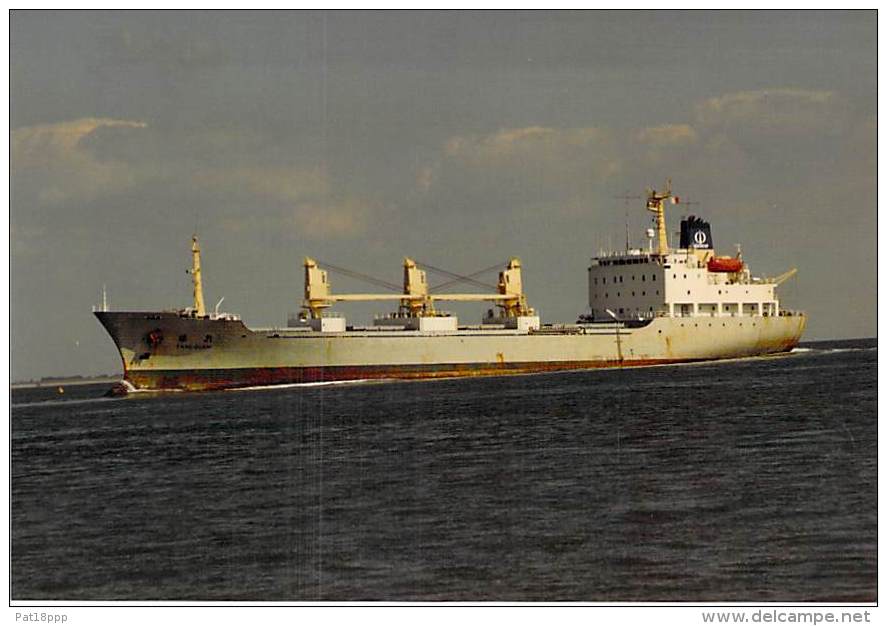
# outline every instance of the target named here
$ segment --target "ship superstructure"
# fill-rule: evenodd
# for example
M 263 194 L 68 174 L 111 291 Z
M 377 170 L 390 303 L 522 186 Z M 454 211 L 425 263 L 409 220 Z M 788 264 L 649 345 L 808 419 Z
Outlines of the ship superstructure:
M 648 194 L 647 208 L 656 214 L 657 230 L 647 230 L 649 243 L 646 249 L 637 248 L 603 254 L 593 259 L 588 271 L 589 311 L 584 318 L 590 321 L 605 321 L 609 319 L 649 319 L 657 317 L 772 317 L 780 315 L 779 302 L 775 292 L 775 287 L 795 274 L 794 268 L 775 278 L 753 277 L 738 251 L 735 257 L 715 256 L 710 223 L 691 215 L 681 220 L 680 245 L 675 250 L 669 247 L 665 224 L 665 203 L 673 198 L 669 182 L 663 194 L 651 189 Z
M 95 311 L 117 346 L 123 362 L 125 380 L 135 388 L 201 390 L 257 385 L 361 379 L 496 375 L 583 368 L 632 366 L 740 357 L 785 352 L 796 346 L 807 321 L 802 313 L 781 309 L 774 289 L 795 270 L 774 279 L 754 278 L 738 252 L 734 257 L 715 257 L 709 224 L 693 215 L 682 220 L 680 247 L 669 248 L 664 204 L 674 200 L 669 183 L 663 192 L 648 190 L 646 207 L 655 214 L 647 248 L 602 254 L 592 259 L 588 272 L 589 307 L 576 324 L 543 324 L 524 294 L 520 260 L 512 257 L 499 274 L 496 290 L 485 293 L 439 293 L 429 287 L 425 270 L 411 257 L 403 260 L 403 283 L 396 293 L 335 293 L 326 270 L 313 258 L 305 258 L 302 312 L 290 318 L 285 328 L 248 329 L 236 315 L 205 311 L 199 247 L 196 236 L 192 240 L 193 307 L 163 312 Z M 376 317 L 370 325 L 349 324 L 346 318 L 332 310 L 336 302 L 381 301 L 397 306 L 393 312 Z M 444 301 L 493 303 L 478 324 L 465 324 L 436 305 Z

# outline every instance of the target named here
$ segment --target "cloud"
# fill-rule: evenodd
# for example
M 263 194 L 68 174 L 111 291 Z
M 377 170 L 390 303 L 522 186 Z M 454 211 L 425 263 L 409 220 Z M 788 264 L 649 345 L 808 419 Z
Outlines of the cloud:
M 665 124 L 662 125 L 637 129 L 631 133 L 631 141 L 646 149 L 645 153 L 635 155 L 631 160 L 636 163 L 644 159 L 652 164 L 662 164 L 663 160 L 674 158 L 676 154 L 684 155 L 689 147 L 696 145 L 699 137 L 697 132 L 690 124 Z M 625 149 L 630 150 L 631 146 L 626 145 Z
M 12 131 L 12 157 L 15 163 L 24 167 L 46 165 L 57 159 L 69 159 L 83 154 L 80 144 L 83 139 L 100 128 L 144 128 L 148 126 L 145 122 L 105 118 L 83 118 L 77 120 L 23 127 Z
M 277 155 L 255 134 L 243 129 L 203 129 L 189 133 L 160 128 L 149 129 L 142 121 L 94 117 L 19 128 L 12 132 L 12 178 L 16 207 L 48 209 L 43 216 L 17 208 L 14 218 L 23 227 L 30 223 L 71 223 L 79 219 L 86 204 L 91 212 L 115 205 L 114 194 L 127 193 L 133 200 L 158 206 L 172 206 L 179 202 L 212 208 L 213 215 L 227 231 L 243 231 L 254 222 L 270 229 L 292 229 L 298 236 L 323 238 L 354 237 L 373 223 L 373 216 L 387 205 L 345 188 L 333 192 L 328 169 L 314 162 L 293 163 L 288 156 Z M 125 135 L 137 131 L 139 136 Z
M 258 220 L 261 228 L 290 231 L 294 237 L 323 239 L 330 238 L 350 238 L 361 234 L 386 208 L 384 204 L 352 194 L 331 192 L 328 173 L 321 167 L 306 168 L 290 167 L 223 167 L 199 170 L 194 176 L 194 183 L 205 190 L 257 207 L 251 215 L 226 216 L 222 221 L 224 228 L 230 231 L 242 232 Z
M 417 178 L 418 188 L 429 193 L 436 187 L 463 187 L 478 193 L 490 188 L 506 189 L 507 202 L 531 202 L 552 187 L 566 190 L 579 180 L 589 181 L 606 179 L 618 173 L 622 167 L 621 159 L 614 157 L 611 134 L 603 129 L 593 127 L 575 128 L 531 127 L 501 129 L 488 134 L 454 136 L 445 142 L 437 161 L 420 169 Z
M 372 220 L 377 218 L 387 208 L 382 205 L 354 197 L 320 199 L 299 204 L 295 207 L 291 222 L 302 234 L 314 238 L 352 238 L 364 232 Z
M 444 152 L 448 157 L 481 164 L 511 163 L 517 160 L 546 161 L 555 161 L 582 154 L 595 144 L 599 143 L 605 139 L 603 131 L 596 128 L 584 128 L 562 129 L 535 126 L 522 128 L 503 129 L 491 134 L 476 136 L 458 136 L 447 141 Z
M 633 133 L 633 138 L 635 142 L 657 146 L 671 146 L 691 144 L 696 142 L 698 138 L 696 130 L 691 126 L 687 124 L 667 124 L 658 126 L 643 128 L 638 130 Z
M 211 167 L 199 168 L 193 173 L 193 181 L 198 187 L 226 194 L 240 194 L 260 198 L 270 199 L 277 202 L 288 204 L 299 202 L 328 192 L 329 186 L 327 174 L 320 167 L 302 168 L 290 166 L 273 165 L 265 167 L 253 166 Z
M 86 143 L 101 129 L 142 129 L 147 127 L 145 122 L 105 118 L 83 118 L 76 120 L 24 127 L 12 130 L 11 147 L 11 171 L 15 182 L 26 182 L 25 188 L 32 192 L 35 200 L 41 205 L 56 205 L 71 199 L 91 199 L 104 192 L 122 190 L 134 184 L 134 171 L 125 163 L 119 160 L 99 158 Z M 19 185 L 15 185 L 16 191 L 23 188 Z
M 833 92 L 783 88 L 735 92 L 708 99 L 696 106 L 695 124 L 710 131 L 716 129 L 735 131 L 741 129 L 770 133 L 791 134 L 824 131 L 834 125 L 837 117 L 843 119 L 845 111 L 842 99 Z
M 845 99 L 831 91 L 785 88 L 731 92 L 704 100 L 689 109 L 688 118 L 636 128 L 589 126 L 561 128 L 537 125 L 501 129 L 486 133 L 454 135 L 442 143 L 438 155 L 417 167 L 416 188 L 427 198 L 430 206 L 469 211 L 485 206 L 485 212 L 506 211 L 568 216 L 579 210 L 571 207 L 587 207 L 619 189 L 668 175 L 699 181 L 717 179 L 723 171 L 732 172 L 735 180 L 746 182 L 759 180 L 775 168 L 799 179 L 817 175 L 822 154 L 847 154 L 847 137 L 854 136 L 853 113 Z

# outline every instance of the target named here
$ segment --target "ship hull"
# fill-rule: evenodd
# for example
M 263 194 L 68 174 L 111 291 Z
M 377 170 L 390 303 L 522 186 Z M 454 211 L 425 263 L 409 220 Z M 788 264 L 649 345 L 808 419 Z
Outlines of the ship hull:
M 251 330 L 238 320 L 195 319 L 168 312 L 99 312 L 95 314 L 114 340 L 122 360 L 125 378 L 135 389 L 160 390 L 209 390 L 249 386 L 373 379 L 412 379 L 501 375 L 597 368 L 640 366 L 756 356 L 790 351 L 797 345 L 807 321 L 803 315 L 716 317 L 655 318 L 647 323 L 631 325 L 599 324 L 544 329 L 540 332 L 476 329 L 451 332 L 426 332 L 399 330 L 351 330 L 341 333 L 323 333 L 286 328 Z

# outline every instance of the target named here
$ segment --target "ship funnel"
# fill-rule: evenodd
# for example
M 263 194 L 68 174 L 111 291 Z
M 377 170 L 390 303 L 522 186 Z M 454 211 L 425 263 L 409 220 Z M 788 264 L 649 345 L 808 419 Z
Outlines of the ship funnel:
M 713 243 L 710 224 L 700 218 L 691 215 L 681 221 L 680 234 L 680 249 L 713 249 Z

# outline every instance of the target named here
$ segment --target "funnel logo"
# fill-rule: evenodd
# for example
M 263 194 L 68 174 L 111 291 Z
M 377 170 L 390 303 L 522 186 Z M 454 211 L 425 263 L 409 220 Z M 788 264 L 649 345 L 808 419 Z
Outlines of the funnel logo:
M 680 243 L 681 249 L 712 249 L 713 245 L 713 241 L 710 226 L 707 222 L 694 216 L 690 216 L 681 220 Z

